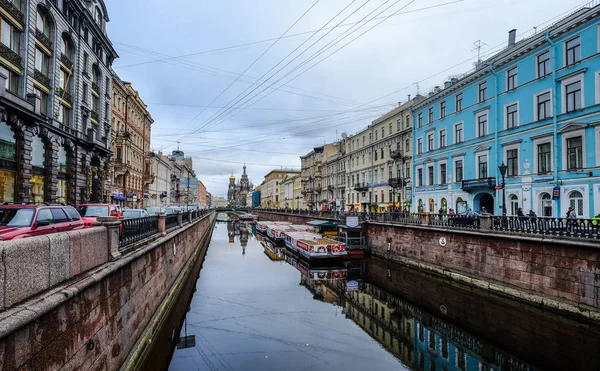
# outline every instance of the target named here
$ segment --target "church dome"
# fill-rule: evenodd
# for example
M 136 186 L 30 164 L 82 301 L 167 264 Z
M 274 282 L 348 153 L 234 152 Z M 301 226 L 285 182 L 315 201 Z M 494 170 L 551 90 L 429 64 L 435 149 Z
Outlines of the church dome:
M 228 178 L 231 180 L 235 180 L 235 176 L 233 174 Z

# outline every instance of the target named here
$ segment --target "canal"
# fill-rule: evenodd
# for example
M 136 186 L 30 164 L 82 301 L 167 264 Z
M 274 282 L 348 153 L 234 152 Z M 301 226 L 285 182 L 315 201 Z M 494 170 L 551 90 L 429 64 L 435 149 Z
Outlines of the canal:
M 433 371 L 540 370 L 600 370 L 600 327 L 594 323 L 584 323 L 469 287 L 465 287 L 377 258 L 346 262 L 333 266 L 312 266 L 282 250 L 268 249 L 260 235 L 254 236 L 250 225 L 229 222 L 217 224 L 180 333 L 180 341 L 173 353 L 169 370 L 429 370 Z

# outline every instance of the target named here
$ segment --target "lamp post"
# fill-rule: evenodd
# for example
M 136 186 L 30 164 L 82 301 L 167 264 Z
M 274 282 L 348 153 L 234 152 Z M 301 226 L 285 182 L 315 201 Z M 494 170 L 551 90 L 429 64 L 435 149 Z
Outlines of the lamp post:
M 502 197 L 503 201 L 502 206 L 502 215 L 505 216 L 507 215 L 506 205 L 505 188 L 505 177 L 507 169 L 507 166 L 502 162 L 503 163 L 499 166 L 499 170 L 502 178 Z

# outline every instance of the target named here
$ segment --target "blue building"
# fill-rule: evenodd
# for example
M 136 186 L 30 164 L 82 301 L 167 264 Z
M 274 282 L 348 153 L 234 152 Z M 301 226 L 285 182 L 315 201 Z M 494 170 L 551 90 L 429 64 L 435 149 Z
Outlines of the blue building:
M 508 215 L 514 215 L 518 207 L 522 207 L 525 213 L 532 209 L 539 216 L 564 216 L 571 205 L 580 217 L 588 219 L 600 211 L 600 6 L 582 8 L 531 37 L 515 42 L 516 30 L 510 31 L 508 45 L 504 50 L 484 61 L 479 62 L 474 70 L 446 82 L 443 88 L 437 88 L 413 107 L 414 128 L 413 133 L 414 156 L 413 167 L 414 184 L 413 205 L 421 211 L 431 212 L 446 211 L 453 207 L 458 213 L 469 208 L 479 212 L 484 206 L 490 214 L 502 214 L 502 179 L 499 167 L 503 162 L 506 166 L 506 207 Z
M 252 192 L 252 206 L 253 208 L 257 208 L 261 207 L 261 191 L 259 190 L 257 190 Z

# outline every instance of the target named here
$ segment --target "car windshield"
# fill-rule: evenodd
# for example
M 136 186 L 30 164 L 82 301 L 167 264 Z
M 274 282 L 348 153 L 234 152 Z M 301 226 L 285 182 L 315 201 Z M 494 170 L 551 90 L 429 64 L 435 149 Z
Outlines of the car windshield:
M 18 227 L 22 227 L 31 226 L 35 210 L 33 209 L 2 209 L 0 212 L 0 226 Z
M 123 217 L 126 218 L 137 218 L 141 217 L 142 212 L 138 210 L 125 210 L 123 213 Z
M 151 215 L 155 215 L 159 213 L 164 211 L 164 209 L 159 207 L 151 207 L 147 209 L 148 214 Z
M 102 216 L 100 217 L 108 216 L 108 210 L 109 210 L 108 206 L 92 205 L 81 205 L 83 206 L 79 206 L 78 211 L 81 216 L 86 217 L 95 217 Z

